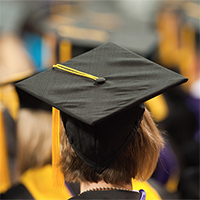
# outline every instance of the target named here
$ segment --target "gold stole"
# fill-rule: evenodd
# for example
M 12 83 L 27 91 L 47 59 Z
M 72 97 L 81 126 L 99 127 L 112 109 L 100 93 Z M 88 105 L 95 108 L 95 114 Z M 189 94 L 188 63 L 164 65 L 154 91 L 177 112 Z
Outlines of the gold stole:
M 143 182 L 137 181 L 132 179 L 132 188 L 133 190 L 137 190 L 140 191 L 138 190 L 143 189 L 146 193 L 146 200 L 161 200 L 161 198 L 157 192 L 147 181 Z
M 28 190 L 31 194 L 36 200 L 43 199 L 47 200 L 48 199 L 65 199 L 65 200 L 70 198 L 73 196 L 68 188 L 59 189 L 54 187 L 52 183 L 52 167 L 51 165 L 47 165 L 41 168 L 36 168 L 27 170 L 21 177 L 21 182 Z

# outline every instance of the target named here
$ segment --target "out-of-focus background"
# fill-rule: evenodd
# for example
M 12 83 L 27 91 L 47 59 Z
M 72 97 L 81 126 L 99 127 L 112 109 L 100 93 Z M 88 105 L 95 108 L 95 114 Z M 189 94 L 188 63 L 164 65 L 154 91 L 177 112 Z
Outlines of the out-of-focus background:
M 113 42 L 183 75 L 189 79 L 187 83 L 169 91 L 151 100 L 146 103 L 166 140 L 165 148 L 161 152 L 157 168 L 149 181 L 158 192 L 163 199 L 199 199 L 199 170 L 200 102 L 200 61 L 199 42 L 200 20 L 200 4 L 198 0 L 191 1 L 187 0 L 181 1 L 150 0 L 86 1 L 23 1 L 18 0 L 14 1 L 0 1 L 0 8 L 0 121 L 0 193 L 4 192 L 13 184 L 16 159 L 16 132 L 17 112 L 19 108 L 19 101 L 13 83 L 45 69 L 56 63 L 65 61 L 79 55 L 107 42 Z

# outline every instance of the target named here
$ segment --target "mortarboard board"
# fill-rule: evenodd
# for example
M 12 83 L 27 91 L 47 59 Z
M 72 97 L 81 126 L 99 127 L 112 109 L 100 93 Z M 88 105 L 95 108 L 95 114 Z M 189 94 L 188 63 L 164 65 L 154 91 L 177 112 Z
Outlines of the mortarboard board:
M 17 87 L 15 87 L 16 91 L 18 95 L 19 99 L 20 108 L 26 108 L 36 110 L 40 110 L 51 111 L 52 109 L 52 107 L 48 104 L 33 96 Z
M 141 121 L 144 109 L 143 103 L 147 100 L 171 88 L 187 81 L 186 78 L 178 74 L 152 62 L 130 51 L 112 43 L 107 43 L 88 52 L 74 58 L 62 64 L 58 64 L 53 67 L 17 83 L 16 86 L 56 108 L 60 110 L 63 121 L 69 141 L 79 157 L 96 171 L 100 173 L 112 163 L 120 154 L 134 137 L 135 130 Z

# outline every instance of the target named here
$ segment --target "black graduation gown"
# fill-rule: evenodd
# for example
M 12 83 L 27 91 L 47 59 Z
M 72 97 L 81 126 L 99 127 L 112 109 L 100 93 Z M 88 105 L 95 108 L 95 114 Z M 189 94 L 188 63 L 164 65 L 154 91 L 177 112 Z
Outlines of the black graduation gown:
M 1 199 L 33 199 L 31 200 L 35 199 L 33 197 L 27 189 L 23 184 L 18 184 L 18 185 L 11 187 L 6 193 L 2 194 L 1 195 Z
M 132 191 L 115 190 L 108 190 L 106 191 L 91 191 L 85 192 L 81 194 L 78 196 L 73 197 L 68 200 L 81 199 L 99 199 L 103 200 L 108 199 L 125 199 L 140 200 L 141 193 Z

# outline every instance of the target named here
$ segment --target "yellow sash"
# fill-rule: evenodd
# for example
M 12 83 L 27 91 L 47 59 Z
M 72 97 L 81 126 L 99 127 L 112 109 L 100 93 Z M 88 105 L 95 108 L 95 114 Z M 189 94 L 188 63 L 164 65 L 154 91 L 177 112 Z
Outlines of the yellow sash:
M 145 102 L 145 104 L 149 109 L 153 117 L 156 122 L 160 122 L 162 121 L 168 116 L 169 112 L 167 103 L 163 95 L 158 95 L 160 96 L 157 96 Z
M 38 200 L 57 199 L 68 199 L 72 197 L 72 195 L 69 189 L 68 188 L 64 189 L 58 189 L 54 187 L 53 188 L 52 179 L 52 169 L 51 165 L 47 165 L 41 168 L 30 169 L 25 172 L 21 177 L 21 183 L 25 185 L 25 186 L 34 198 L 34 199 Z
M 140 191 L 138 190 L 143 189 L 146 193 L 146 200 L 161 200 L 161 198 L 157 192 L 147 181 L 145 182 L 140 182 L 132 179 L 132 188 L 133 190 L 137 190 Z

